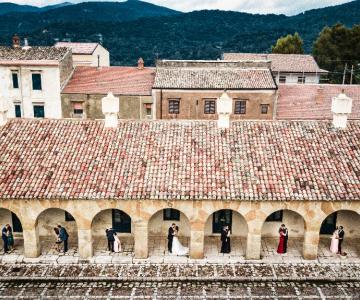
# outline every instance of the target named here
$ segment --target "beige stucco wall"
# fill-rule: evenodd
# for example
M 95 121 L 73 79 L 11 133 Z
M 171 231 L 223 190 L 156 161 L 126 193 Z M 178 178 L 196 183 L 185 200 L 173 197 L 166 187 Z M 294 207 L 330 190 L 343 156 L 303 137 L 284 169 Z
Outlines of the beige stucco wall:
M 287 210 L 283 211 L 283 218 L 282 222 L 264 222 L 264 224 L 262 230 L 262 236 L 265 237 L 270 237 L 279 236 L 278 231 L 281 224 L 284 223 L 288 229 L 289 235 L 289 237 L 303 237 L 305 229 L 304 228 L 304 222 L 303 217 L 296 213 L 291 211 Z
M 238 213 L 233 211 L 232 216 L 232 222 L 231 235 L 234 236 L 242 237 L 246 237 L 248 232 L 247 225 L 246 221 L 243 216 L 242 216 Z M 213 215 L 211 215 L 207 220 L 205 226 L 205 235 L 208 236 L 212 236 L 221 235 L 219 234 L 214 234 L 212 229 L 213 219 Z
M 174 221 L 164 221 L 163 218 L 163 210 L 162 210 L 158 212 L 150 219 L 149 226 L 149 234 L 155 236 L 167 236 L 168 232 L 168 228 L 170 227 L 172 223 L 175 223 L 178 227 L 179 225 L 179 235 L 189 237 L 190 235 L 190 224 L 188 219 L 184 214 L 180 212 L 180 221 L 172 220 Z
M 54 230 L 52 229 L 58 225 L 59 225 L 63 226 L 67 231 L 70 235 L 77 236 L 77 229 L 76 222 L 74 221 L 65 221 L 65 211 L 58 209 L 52 209 L 50 208 L 42 213 L 38 218 L 38 222 L 39 236 L 50 236 L 54 235 Z
M 100 45 L 98 45 L 93 53 L 91 54 L 86 55 L 82 54 L 73 54 L 73 59 L 75 67 L 76 66 L 98 66 L 98 55 L 100 55 L 100 65 L 101 67 L 105 67 L 110 66 L 110 58 L 109 51 Z
M 92 222 L 92 232 L 94 236 L 101 236 L 105 237 L 105 230 L 112 227 L 112 209 L 103 211 L 96 215 Z M 118 235 L 122 236 L 126 236 L 133 235 L 133 227 L 134 225 L 132 221 L 131 228 L 131 233 L 118 233 Z

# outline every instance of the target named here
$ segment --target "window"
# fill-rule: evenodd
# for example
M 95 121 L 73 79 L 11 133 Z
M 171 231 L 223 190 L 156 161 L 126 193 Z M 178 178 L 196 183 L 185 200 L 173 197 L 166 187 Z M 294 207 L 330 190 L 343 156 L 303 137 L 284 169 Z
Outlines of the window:
M 261 114 L 268 114 L 268 110 L 269 106 L 268 104 L 262 104 L 260 105 L 261 109 Z
M 112 227 L 116 232 L 123 233 L 131 233 L 131 219 L 129 215 L 122 211 L 121 210 L 113 209 L 112 212 Z
M 151 119 L 152 115 L 152 104 L 150 103 L 145 103 L 144 105 L 146 117 L 149 119 Z
M 19 87 L 18 77 L 18 73 L 16 72 L 12 72 L 12 77 L 13 87 L 14 89 L 18 89 Z
M 214 100 L 205 100 L 204 107 L 204 114 L 215 114 L 216 108 L 216 101 Z
M 305 76 L 298 76 L 298 84 L 301 84 L 305 83 Z
M 17 118 L 21 118 L 21 106 L 20 104 L 16 104 L 14 105 L 15 109 L 15 117 Z
M 178 99 L 169 99 L 169 114 L 179 114 L 179 112 L 180 100 Z
M 65 220 L 66 222 L 75 221 L 74 217 L 69 213 L 65 211 Z
M 39 73 L 33 73 L 32 76 L 32 86 L 33 90 L 42 90 L 41 74 Z
M 11 212 L 12 222 L 13 232 L 23 232 L 22 224 L 21 223 L 19 219 L 16 214 L 15 214 Z
M 286 83 L 286 75 L 280 75 L 279 78 L 279 83 Z
M 73 111 L 74 117 L 82 117 L 83 115 L 83 104 L 80 102 L 75 102 L 77 103 L 73 103 Z
M 266 222 L 282 222 L 283 218 L 283 210 L 279 210 L 281 211 L 277 211 L 273 213 L 269 216 L 267 217 Z
M 35 105 L 33 106 L 34 118 L 43 118 L 45 117 L 44 106 L 45 105 Z
M 235 108 L 234 113 L 237 114 L 246 114 L 246 101 L 244 100 L 239 100 L 235 101 Z
M 232 224 L 232 211 L 230 210 L 225 210 L 220 210 L 214 213 L 213 216 L 213 223 L 212 225 L 213 233 L 221 233 L 223 226 L 228 225 L 230 228 L 231 230 Z
M 164 209 L 163 212 L 163 220 L 166 221 L 180 221 L 180 211 L 179 211 L 175 209 Z

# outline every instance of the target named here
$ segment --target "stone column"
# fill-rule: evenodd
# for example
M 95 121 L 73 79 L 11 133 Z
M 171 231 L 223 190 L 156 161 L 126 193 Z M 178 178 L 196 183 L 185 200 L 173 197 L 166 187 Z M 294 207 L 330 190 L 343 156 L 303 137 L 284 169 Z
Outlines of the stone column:
M 37 229 L 35 225 L 34 227 L 28 228 L 23 228 L 24 249 L 24 256 L 28 258 L 35 258 L 40 256 L 40 246 L 38 230 Z
M 247 237 L 246 255 L 246 259 L 251 260 L 258 260 L 260 259 L 261 245 L 261 233 L 253 232 L 249 231 Z
M 304 234 L 303 253 L 303 258 L 309 260 L 313 260 L 317 258 L 318 252 L 318 246 L 320 237 L 319 230 L 306 230 Z
M 148 221 L 142 221 L 140 222 L 135 222 L 134 239 L 134 244 L 135 258 L 141 259 L 145 259 L 148 258 Z
M 195 259 L 202 259 L 204 256 L 204 236 L 205 236 L 204 232 L 205 228 L 205 224 L 202 222 L 193 222 L 192 224 L 191 222 L 190 243 L 190 258 Z
M 79 254 L 82 259 L 88 259 L 92 257 L 93 255 L 93 247 L 92 232 L 91 228 L 89 229 L 83 229 L 79 228 L 78 231 L 78 248 Z

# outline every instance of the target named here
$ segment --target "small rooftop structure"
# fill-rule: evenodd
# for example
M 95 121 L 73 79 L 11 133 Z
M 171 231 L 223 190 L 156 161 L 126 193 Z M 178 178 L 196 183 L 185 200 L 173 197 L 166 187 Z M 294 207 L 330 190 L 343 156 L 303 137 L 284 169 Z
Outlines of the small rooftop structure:
M 64 47 L 69 48 L 71 49 L 73 54 L 90 54 L 94 53 L 95 49 L 101 44 L 97 43 L 92 43 L 74 42 L 57 42 L 55 45 L 56 48 L 62 48 Z

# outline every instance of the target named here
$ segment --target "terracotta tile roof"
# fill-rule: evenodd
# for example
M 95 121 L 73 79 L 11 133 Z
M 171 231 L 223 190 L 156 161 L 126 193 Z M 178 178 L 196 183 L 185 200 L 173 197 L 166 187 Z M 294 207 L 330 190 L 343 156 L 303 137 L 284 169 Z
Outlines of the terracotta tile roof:
M 191 66 L 157 67 L 154 88 L 175 89 L 219 89 L 223 90 L 228 89 L 276 89 L 277 87 L 274 81 L 271 73 L 268 68 L 246 68 L 233 66 L 234 62 L 213 62 L 214 66 L 208 65 L 212 62 L 208 62 L 199 61 L 200 67 L 194 65 L 195 62 L 191 62 Z M 230 66 L 219 66 L 219 63 L 228 64 Z M 189 61 L 185 63 L 189 66 Z
M 223 53 L 223 60 L 271 60 L 272 64 L 271 68 L 273 72 L 278 72 L 315 73 L 327 73 L 327 71 L 320 69 L 317 63 L 314 58 L 310 55 L 288 54 L 270 54 L 248 53 Z
M 66 48 L 44 47 L 31 47 L 26 50 L 22 48 L 2 47 L 0 45 L 0 64 L 22 64 L 20 63 L 31 65 L 54 64 L 58 64 L 64 57 L 70 50 Z
M 352 119 L 360 119 L 360 85 L 333 85 L 327 84 L 319 85 L 321 84 L 309 85 L 288 85 L 279 85 L 277 107 L 277 119 L 332 119 L 331 106 L 332 98 L 339 95 L 344 90 L 345 94 L 353 99 L 353 106 L 352 113 L 349 118 Z
M 218 128 L 214 121 L 121 121 L 116 129 L 104 128 L 103 121 L 79 120 L 37 120 L 13 119 L 0 129 L 0 199 L 109 199 L 210 199 L 265 200 L 360 200 L 360 121 L 350 121 L 346 130 L 333 130 L 329 121 L 233 121 L 231 128 L 225 131 Z
M 55 47 L 64 47 L 69 48 L 71 49 L 73 54 L 89 54 L 89 55 L 93 53 L 99 44 L 97 43 L 85 43 L 77 42 L 79 43 L 65 42 L 59 42 L 55 44 Z
M 63 90 L 62 93 L 77 94 L 106 94 L 110 91 L 117 95 L 151 95 L 152 87 L 155 75 L 155 70 L 151 68 L 145 68 L 141 70 L 135 67 L 102 67 L 99 69 L 96 67 L 88 67 L 80 66 L 75 69 L 73 76 Z

